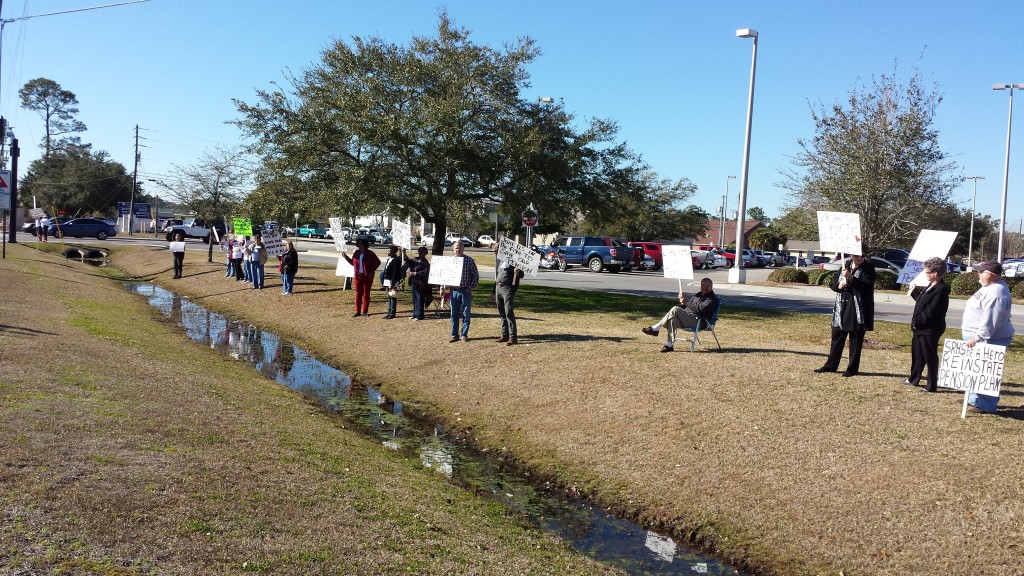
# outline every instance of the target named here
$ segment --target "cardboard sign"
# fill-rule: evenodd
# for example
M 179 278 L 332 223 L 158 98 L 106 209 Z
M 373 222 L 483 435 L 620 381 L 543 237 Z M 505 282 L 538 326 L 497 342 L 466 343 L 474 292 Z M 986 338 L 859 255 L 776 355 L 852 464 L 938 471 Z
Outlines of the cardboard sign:
M 956 232 L 948 231 L 922 230 L 909 255 L 909 259 L 901 271 L 897 280 L 899 284 L 913 284 L 921 286 L 927 286 L 929 282 L 923 273 L 925 261 L 933 257 L 945 259 L 957 235 Z
M 169 242 L 169 248 L 171 252 L 185 252 L 185 242 Z
M 268 257 L 278 257 L 283 256 L 286 251 L 286 247 L 277 230 L 273 230 L 266 233 L 263 237 L 265 247 Z
M 540 260 L 540 254 L 515 241 L 505 237 L 500 237 L 497 255 L 498 260 L 505 262 L 509 262 L 512 266 L 519 268 L 532 277 L 536 278 Z
M 355 276 L 355 273 L 353 265 L 343 258 L 339 258 L 338 263 L 336 269 L 336 276 L 342 276 L 351 278 Z
M 664 278 L 687 279 L 694 279 L 691 250 L 689 246 L 663 245 L 662 248 L 663 266 Z
M 406 249 L 412 249 L 412 241 L 411 228 L 407 223 L 396 220 L 392 224 L 392 243 Z
M 233 218 L 233 230 L 236 235 L 248 236 L 252 236 L 252 226 L 250 218 Z
M 462 277 L 464 257 L 446 256 L 433 256 L 430 262 L 430 266 L 428 279 L 428 283 L 433 285 L 454 286 L 460 285 Z
M 860 255 L 862 251 L 862 241 L 859 214 L 837 212 L 817 211 L 820 248 L 823 251 L 831 251 L 839 253 Z
M 1003 372 L 1006 346 L 978 343 L 972 348 L 968 348 L 965 341 L 950 339 L 944 340 L 938 376 L 938 387 L 990 396 L 999 396 Z
M 332 237 L 337 251 L 340 252 L 346 252 L 347 248 L 346 241 L 342 229 L 343 227 L 341 218 L 331 217 L 329 220 Z
M 29 215 L 33 218 L 37 218 L 46 217 L 46 214 L 43 208 L 33 208 L 29 210 Z

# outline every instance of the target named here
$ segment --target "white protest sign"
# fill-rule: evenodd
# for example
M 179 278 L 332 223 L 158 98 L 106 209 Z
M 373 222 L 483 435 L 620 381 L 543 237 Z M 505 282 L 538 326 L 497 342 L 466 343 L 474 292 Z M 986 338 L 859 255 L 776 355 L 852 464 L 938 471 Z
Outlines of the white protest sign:
M 532 277 L 536 278 L 540 260 L 540 254 L 506 237 L 500 237 L 497 258 L 502 261 L 507 262 L 528 274 Z
M 344 258 L 343 257 L 338 259 L 338 262 L 336 270 L 336 276 L 354 277 L 355 273 L 353 265 Z
M 922 230 L 909 255 L 909 259 L 901 271 L 897 280 L 899 284 L 914 284 L 922 286 L 928 285 L 928 281 L 923 273 L 924 261 L 934 257 L 945 259 L 958 233 L 950 231 Z
M 175 252 L 185 252 L 185 242 L 170 242 L 169 245 L 170 251 Z
M 342 228 L 343 228 L 342 219 L 335 217 L 329 218 L 330 229 L 337 251 L 341 252 L 345 252 L 347 248 Z
M 838 212 L 817 211 L 820 248 L 823 251 L 830 251 L 840 253 L 861 255 L 862 250 L 861 245 L 862 241 L 859 214 Z
M 43 208 L 33 208 L 29 210 L 30 217 L 37 218 L 46 217 L 46 214 Z
M 392 240 L 393 244 L 406 249 L 412 249 L 411 227 L 407 223 L 396 220 L 392 224 Z
M 446 256 L 433 256 L 430 262 L 430 266 L 428 279 L 428 283 L 433 285 L 456 286 L 460 285 L 462 277 L 464 257 Z
M 663 245 L 662 250 L 664 278 L 687 279 L 694 279 L 691 250 L 689 246 Z
M 283 256 L 286 251 L 285 245 L 277 231 L 275 230 L 266 233 L 263 238 L 265 247 L 268 257 L 278 257 Z
M 965 341 L 950 339 L 944 339 L 938 377 L 938 386 L 945 388 L 989 396 L 998 396 L 1000 391 L 1006 346 L 978 343 L 972 348 L 968 348 Z

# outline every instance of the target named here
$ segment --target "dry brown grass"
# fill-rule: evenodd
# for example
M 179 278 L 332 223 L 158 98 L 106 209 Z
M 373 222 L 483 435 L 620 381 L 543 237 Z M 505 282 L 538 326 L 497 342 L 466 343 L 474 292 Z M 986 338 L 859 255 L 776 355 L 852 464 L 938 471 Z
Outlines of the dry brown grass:
M 641 335 L 638 327 L 652 320 L 650 302 L 637 298 L 637 313 L 592 311 L 569 314 L 532 309 L 529 285 L 519 296 L 521 346 L 509 348 L 488 341 L 498 335 L 498 318 L 481 294 L 476 300 L 471 343 L 447 344 L 448 321 L 382 321 L 383 295 L 375 292 L 371 318 L 350 318 L 352 293 L 339 291 L 332 270 L 302 267 L 295 297 L 281 298 L 277 290 L 245 291 L 221 277 L 221 264 L 186 262 L 186 279 L 170 283 L 166 251 L 135 251 L 116 254 L 116 263 L 137 276 L 152 276 L 206 305 L 295 338 L 322 357 L 461 428 L 486 448 L 508 450 L 535 471 L 649 524 L 672 530 L 758 571 L 782 574 L 1021 574 L 1024 507 L 1024 450 L 1022 388 L 1024 369 L 1019 344 L 1009 355 L 1000 415 L 959 419 L 959 394 L 924 394 L 900 384 L 909 367 L 909 332 L 905 326 L 882 323 L 872 336 L 879 344 L 864 353 L 861 376 L 849 379 L 810 373 L 823 362 L 828 326 L 824 317 L 726 309 L 718 331 L 725 348 L 722 352 L 658 354 L 661 341 Z
M 571 552 L 561 543 L 520 526 L 497 505 L 448 485 L 443 479 L 349 431 L 302 398 L 244 366 L 195 344 L 99 270 L 13 244 L 0 269 L 0 574 L 438 574 L 588 574 L 613 572 Z M 204 277 L 187 279 L 198 288 Z

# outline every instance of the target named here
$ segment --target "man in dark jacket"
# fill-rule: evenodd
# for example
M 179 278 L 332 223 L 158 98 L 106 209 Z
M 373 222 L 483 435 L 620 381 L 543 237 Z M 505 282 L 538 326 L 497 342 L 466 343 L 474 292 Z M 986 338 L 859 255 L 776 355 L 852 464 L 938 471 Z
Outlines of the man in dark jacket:
M 662 327 L 666 327 L 668 331 L 666 343 L 660 351 L 665 353 L 674 351 L 675 331 L 680 328 L 693 330 L 700 321 L 710 322 L 717 308 L 718 300 L 712 288 L 712 281 L 708 278 L 703 278 L 701 282 L 701 291 L 688 300 L 684 293 L 680 292 L 678 296 L 680 305 L 672 307 L 666 315 L 656 324 L 640 329 L 645 334 L 653 336 L 658 335 Z
M 401 259 L 398 254 L 398 246 L 392 245 L 389 248 L 389 253 L 384 265 L 381 282 L 383 287 L 387 292 L 387 312 L 383 319 L 391 319 L 395 318 L 397 306 L 397 287 L 402 278 L 402 272 Z
M 946 328 L 945 318 L 948 308 L 950 288 L 942 279 L 946 269 L 946 263 L 942 258 L 933 257 L 924 262 L 924 273 L 929 283 L 927 287 L 914 287 L 910 294 L 916 301 L 911 323 L 913 336 L 912 343 L 912 359 L 910 375 L 905 384 L 917 386 L 927 365 L 928 372 L 925 390 L 929 392 L 937 392 L 938 358 L 937 346 Z
M 499 315 L 501 319 L 501 337 L 496 341 L 511 346 L 517 344 L 517 327 L 514 309 L 515 296 L 524 273 L 522 270 L 506 262 L 503 262 L 497 266 L 495 284 L 495 299 Z
M 837 372 L 847 337 L 850 341 L 849 364 L 841 376 L 850 377 L 858 374 L 862 347 L 866 331 L 873 331 L 873 290 L 876 273 L 873 265 L 863 255 L 852 255 L 850 259 L 834 277 L 830 286 L 836 295 L 831 324 L 832 330 L 830 351 L 828 358 L 823 366 L 813 371 L 818 373 L 827 372 Z
M 412 288 L 413 306 L 412 320 L 423 320 L 425 311 L 431 302 L 432 296 L 431 288 L 428 283 L 430 264 L 426 257 L 429 249 L 422 245 L 418 250 L 418 257 L 408 260 L 406 266 L 406 275 Z

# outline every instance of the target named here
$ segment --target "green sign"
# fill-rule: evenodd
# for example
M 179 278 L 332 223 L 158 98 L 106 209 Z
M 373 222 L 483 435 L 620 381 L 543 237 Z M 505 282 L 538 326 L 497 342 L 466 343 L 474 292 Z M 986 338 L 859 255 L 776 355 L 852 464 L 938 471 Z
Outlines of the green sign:
M 252 224 L 250 219 L 246 218 L 233 218 L 233 230 L 235 235 L 252 236 Z

